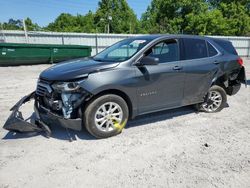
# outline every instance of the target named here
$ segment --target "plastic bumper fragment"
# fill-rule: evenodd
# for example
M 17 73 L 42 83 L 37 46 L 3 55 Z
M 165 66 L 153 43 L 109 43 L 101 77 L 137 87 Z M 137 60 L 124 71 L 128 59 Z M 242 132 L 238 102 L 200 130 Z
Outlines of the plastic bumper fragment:
M 43 107 L 44 106 L 39 106 L 37 101 L 35 100 L 34 106 L 35 116 L 35 123 L 32 123 L 27 120 L 24 119 L 21 112 L 19 110 L 21 106 L 27 102 L 33 100 L 31 99 L 35 99 L 35 92 L 32 92 L 32 93 L 26 96 L 25 96 L 14 105 L 14 106 L 9 110 L 13 112 L 11 114 L 5 123 L 3 127 L 5 129 L 10 131 L 19 132 L 42 132 L 44 131 L 48 137 L 52 134 L 51 133 L 50 127 L 55 125 L 59 125 L 65 128 L 67 128 L 79 131 L 82 129 L 82 121 L 80 118 L 76 119 L 66 119 L 58 115 L 53 113 L 49 110 Z
M 14 105 L 10 110 L 12 112 L 5 123 L 3 127 L 5 129 L 10 131 L 19 132 L 40 132 L 44 131 L 48 134 L 50 134 L 51 131 L 50 130 L 46 125 L 40 123 L 40 120 L 36 117 L 35 122 L 37 123 L 33 123 L 29 122 L 23 118 L 22 112 L 19 111 L 19 108 L 24 104 L 32 99 L 34 99 L 35 93 L 36 92 L 32 92 L 32 93 L 26 96 L 25 96 Z

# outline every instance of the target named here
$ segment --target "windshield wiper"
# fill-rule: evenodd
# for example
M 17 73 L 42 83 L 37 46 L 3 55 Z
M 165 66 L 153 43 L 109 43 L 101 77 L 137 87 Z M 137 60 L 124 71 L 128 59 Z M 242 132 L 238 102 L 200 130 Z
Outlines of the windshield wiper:
M 93 58 L 94 61 L 103 62 L 105 60 L 103 59 Z
M 103 62 L 117 62 L 119 60 L 109 59 L 105 59 L 93 58 L 94 61 Z

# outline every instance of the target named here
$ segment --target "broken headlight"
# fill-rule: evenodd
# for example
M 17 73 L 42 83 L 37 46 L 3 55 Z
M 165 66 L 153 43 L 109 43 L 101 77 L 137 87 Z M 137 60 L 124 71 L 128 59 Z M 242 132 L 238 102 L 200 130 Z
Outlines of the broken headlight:
M 57 82 L 53 84 L 52 87 L 54 90 L 62 92 L 68 92 L 77 91 L 80 87 L 80 82 Z

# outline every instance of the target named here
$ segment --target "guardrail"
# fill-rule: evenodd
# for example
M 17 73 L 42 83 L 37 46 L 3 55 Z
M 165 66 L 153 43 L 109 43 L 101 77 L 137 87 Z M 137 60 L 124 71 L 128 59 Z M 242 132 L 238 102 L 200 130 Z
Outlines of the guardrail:
M 130 37 L 137 36 L 140 34 L 134 35 L 136 34 L 100 34 L 74 33 L 70 33 L 48 32 L 28 32 L 28 42 L 23 31 L 2 30 L 0 33 L 0 40 L 10 43 L 25 43 L 27 42 L 35 44 L 68 44 L 87 45 L 92 47 L 92 56 L 99 52 L 111 45 L 121 40 Z M 246 37 L 224 36 L 209 36 L 212 37 L 226 39 L 232 42 L 236 49 L 239 55 L 243 57 L 250 57 L 250 37 Z

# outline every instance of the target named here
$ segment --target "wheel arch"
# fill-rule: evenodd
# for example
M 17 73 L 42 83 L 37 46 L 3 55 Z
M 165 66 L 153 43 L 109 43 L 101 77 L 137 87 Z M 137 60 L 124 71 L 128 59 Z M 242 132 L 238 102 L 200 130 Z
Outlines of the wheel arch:
M 112 94 L 116 95 L 120 97 L 124 100 L 125 100 L 126 103 L 128 107 L 129 113 L 129 118 L 133 118 L 134 113 L 133 112 L 133 106 L 132 102 L 129 97 L 126 93 L 120 90 L 116 89 L 109 89 L 101 91 L 100 92 L 96 94 L 92 97 L 90 99 L 88 102 L 89 105 L 92 101 L 93 101 L 101 96 L 108 94 Z
M 211 85 L 211 86 L 216 85 L 220 86 L 221 87 L 225 90 L 226 94 L 231 96 L 232 95 L 236 94 L 239 90 L 241 85 L 240 83 L 239 76 L 238 74 L 234 73 L 230 75 L 226 73 L 222 75 L 217 78 L 214 79 Z
M 222 74 L 224 75 L 220 75 L 219 77 L 216 77 L 213 79 L 210 87 L 214 86 L 212 85 L 217 85 L 221 87 L 225 90 L 226 90 L 227 86 L 226 87 L 225 82 L 229 81 L 228 80 L 228 75 L 226 74 Z

